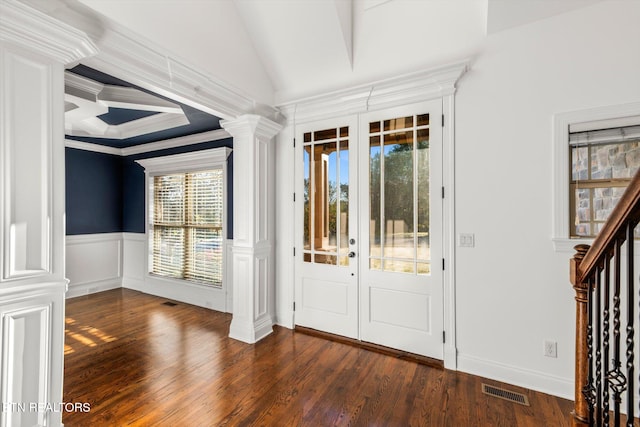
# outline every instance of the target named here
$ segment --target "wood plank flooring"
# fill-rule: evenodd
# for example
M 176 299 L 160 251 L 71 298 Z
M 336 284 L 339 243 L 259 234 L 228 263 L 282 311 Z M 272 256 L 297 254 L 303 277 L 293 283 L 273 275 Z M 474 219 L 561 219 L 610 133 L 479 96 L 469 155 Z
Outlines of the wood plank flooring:
M 91 405 L 90 412 L 67 412 L 62 415 L 65 426 L 334 426 L 567 426 L 572 403 L 566 400 L 466 374 L 431 367 L 277 327 L 274 333 L 253 346 L 227 338 L 231 316 L 182 303 L 172 306 L 162 304 L 168 300 L 125 289 L 116 290 L 67 300 L 67 321 L 64 394 L 64 402 L 85 402 Z M 481 382 L 527 394 L 532 405 L 528 407 L 481 394 Z

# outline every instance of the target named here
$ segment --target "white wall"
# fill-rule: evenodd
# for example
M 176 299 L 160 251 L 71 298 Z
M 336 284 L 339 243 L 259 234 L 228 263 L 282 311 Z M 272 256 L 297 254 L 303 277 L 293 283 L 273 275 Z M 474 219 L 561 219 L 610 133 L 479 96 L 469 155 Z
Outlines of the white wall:
M 552 225 L 552 120 L 555 113 L 640 101 L 640 28 L 637 24 L 640 14 L 640 2 L 609 1 L 490 36 L 460 83 L 456 101 L 456 232 L 475 233 L 475 248 L 457 248 L 456 292 L 457 300 L 457 344 L 459 355 L 459 369 L 567 397 L 573 398 L 573 364 L 574 294 L 569 282 L 568 260 L 573 254 L 555 252 L 551 241 Z M 543 357 L 543 340 L 558 341 L 558 359 Z
M 640 2 L 608 1 L 514 29 L 496 33 L 486 38 L 474 57 L 468 73 L 460 80 L 456 97 L 455 160 L 456 232 L 475 234 L 475 248 L 456 248 L 456 340 L 459 370 L 573 399 L 574 293 L 569 282 L 568 262 L 573 253 L 555 251 L 552 240 L 553 196 L 552 176 L 553 166 L 553 116 L 557 113 L 640 101 L 640 28 L 636 24 L 640 14 Z M 287 301 L 293 290 L 292 259 L 293 235 L 291 228 L 291 160 L 290 135 L 280 135 L 278 157 L 278 290 L 278 303 Z M 557 359 L 543 356 L 544 340 L 557 341 Z M 289 308 L 277 306 L 279 324 L 290 326 Z

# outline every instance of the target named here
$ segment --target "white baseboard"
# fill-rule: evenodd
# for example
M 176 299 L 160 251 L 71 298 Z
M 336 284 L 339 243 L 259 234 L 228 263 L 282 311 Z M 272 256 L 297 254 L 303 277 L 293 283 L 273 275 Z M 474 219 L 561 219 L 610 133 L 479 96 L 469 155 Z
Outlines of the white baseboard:
M 217 289 L 189 283 L 149 277 L 142 281 L 125 277 L 122 283 L 122 287 L 134 290 L 148 294 L 181 302 L 218 311 L 225 312 L 226 298 L 223 291 Z
M 475 375 L 506 383 L 571 400 L 574 400 L 574 384 L 572 378 L 564 378 L 551 375 L 537 371 L 525 369 L 504 364 L 489 360 L 458 354 L 457 370 Z
M 293 329 L 295 325 L 294 324 L 294 312 L 291 310 L 276 310 L 276 315 L 275 324 L 289 329 Z
M 105 291 L 113 289 L 121 288 L 122 286 L 121 280 L 119 281 L 106 280 L 104 281 L 99 281 L 90 283 L 86 283 L 75 285 L 69 285 L 69 288 L 66 294 L 67 299 L 91 294 Z

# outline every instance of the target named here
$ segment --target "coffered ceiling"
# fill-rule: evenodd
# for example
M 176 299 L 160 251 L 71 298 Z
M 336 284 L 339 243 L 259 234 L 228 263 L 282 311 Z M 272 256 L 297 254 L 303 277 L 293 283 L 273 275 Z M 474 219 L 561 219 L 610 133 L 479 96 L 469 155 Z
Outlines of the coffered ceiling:
M 103 145 L 116 148 L 123 148 L 220 129 L 219 118 L 180 103 L 158 95 L 101 72 L 82 65 L 79 65 L 65 72 L 65 131 L 67 139 Z

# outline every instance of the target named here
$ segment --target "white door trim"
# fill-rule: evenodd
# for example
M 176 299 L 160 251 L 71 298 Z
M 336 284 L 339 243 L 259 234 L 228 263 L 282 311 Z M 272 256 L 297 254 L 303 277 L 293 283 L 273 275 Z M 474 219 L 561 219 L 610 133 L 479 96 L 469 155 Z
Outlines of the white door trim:
M 448 369 L 457 370 L 455 276 L 455 134 L 455 101 L 456 84 L 469 67 L 469 60 L 451 64 L 389 79 L 278 105 L 286 121 L 285 129 L 281 132 L 280 147 L 287 147 L 280 151 L 278 160 L 286 164 L 293 158 L 293 137 L 297 125 L 322 119 L 366 112 L 370 110 L 386 108 L 439 98 L 442 99 L 444 119 L 443 138 L 443 185 L 446 189 L 443 204 L 443 252 L 446 264 L 443 279 L 443 309 L 445 338 L 444 351 L 444 366 Z M 278 307 L 280 325 L 293 328 L 294 274 L 292 249 L 294 245 L 293 226 L 286 236 L 279 233 L 279 245 L 284 248 L 279 254 L 278 265 L 277 280 L 284 289 Z M 285 215 L 293 223 L 294 205 L 287 192 L 278 205 L 279 224 L 285 223 Z M 287 168 L 279 168 L 279 182 L 288 185 L 292 171 Z M 281 191 L 294 191 L 278 186 Z

